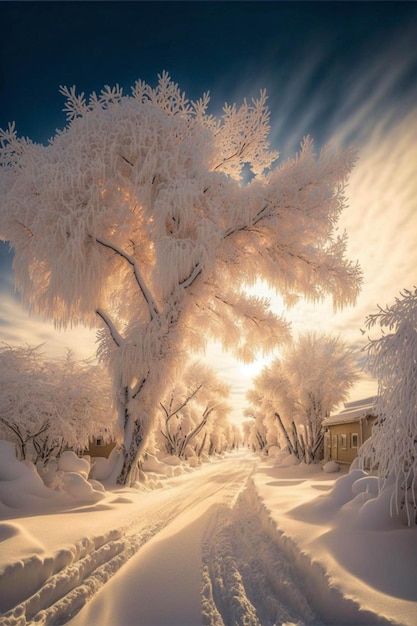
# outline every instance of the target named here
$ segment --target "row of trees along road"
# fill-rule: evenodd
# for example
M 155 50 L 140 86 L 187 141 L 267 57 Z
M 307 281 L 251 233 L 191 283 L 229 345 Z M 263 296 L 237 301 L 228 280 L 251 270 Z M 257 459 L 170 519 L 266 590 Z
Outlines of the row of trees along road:
M 298 460 L 309 463 L 322 459 L 323 428 L 322 422 L 338 404 L 348 398 L 350 389 L 359 378 L 354 352 L 340 338 L 312 332 L 303 334 L 292 344 L 281 350 L 282 356 L 277 358 L 254 379 L 252 388 L 248 390 L 247 397 L 250 407 L 245 414 L 255 419 L 250 428 L 252 432 L 247 434 L 255 448 L 262 449 L 270 445 L 277 445 L 279 440 Z
M 355 301 L 362 280 L 359 267 L 345 258 L 346 236 L 336 234 L 337 222 L 345 203 L 344 186 L 355 159 L 352 150 L 336 153 L 327 147 L 316 156 L 311 139 L 304 140 L 299 155 L 277 167 L 278 153 L 269 147 L 270 118 L 265 91 L 257 99 L 237 105 L 225 105 L 218 118 L 208 112 L 209 95 L 192 103 L 164 72 L 154 88 L 138 80 L 128 96 L 117 86 L 86 97 L 72 88 L 60 88 L 66 99 L 67 125 L 44 146 L 18 136 L 13 124 L 0 132 L 0 189 L 1 239 L 9 242 L 14 252 L 14 277 L 24 305 L 62 327 L 79 324 L 99 328 L 98 357 L 109 366 L 124 444 L 118 482 L 126 485 L 157 421 L 170 370 L 192 350 L 202 350 L 209 339 L 214 338 L 247 363 L 260 351 L 267 352 L 289 336 L 288 324 L 269 310 L 267 300 L 247 295 L 245 286 L 260 278 L 291 302 L 302 295 L 314 300 L 331 293 L 336 308 Z M 252 178 L 248 184 L 242 184 L 242 173 L 249 168 Z

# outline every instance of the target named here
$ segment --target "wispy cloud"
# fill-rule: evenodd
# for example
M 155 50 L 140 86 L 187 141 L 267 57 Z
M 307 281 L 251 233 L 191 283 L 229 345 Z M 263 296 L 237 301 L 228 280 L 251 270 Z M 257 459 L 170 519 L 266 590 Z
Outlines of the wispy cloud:
M 61 331 L 56 330 L 52 324 L 43 320 L 39 317 L 29 315 L 21 306 L 16 298 L 8 291 L 4 291 L 1 295 L 0 314 L 0 341 L 13 346 L 26 344 L 31 345 L 44 344 L 43 348 L 46 353 L 56 356 L 64 354 L 67 349 L 71 349 L 77 358 L 89 358 L 94 356 L 96 351 L 95 338 L 95 331 L 82 327 Z
M 347 52 L 336 47 L 331 37 L 322 41 L 316 39 L 298 66 L 294 61 L 289 69 L 284 58 L 274 73 L 270 65 L 256 77 L 257 85 L 263 80 L 263 85 L 270 94 L 272 133 L 272 142 L 285 158 L 294 154 L 306 134 L 312 135 L 319 145 L 328 142 L 340 146 L 355 145 L 359 148 L 364 145 L 378 128 L 385 133 L 405 116 L 415 105 L 417 97 L 417 85 L 415 79 L 417 68 L 417 57 L 415 43 L 415 24 L 387 33 L 383 48 L 380 43 L 373 50 L 371 32 L 368 47 L 362 50 L 362 54 L 349 64 L 350 55 L 344 56 Z
M 414 173 L 417 160 L 417 111 L 412 111 L 382 135 L 377 125 L 367 142 L 360 150 L 358 162 L 351 176 L 347 193 L 348 205 L 340 221 L 340 229 L 346 229 L 349 237 L 348 258 L 358 260 L 364 273 L 364 284 L 356 304 L 334 313 L 330 299 L 316 304 L 302 301 L 287 313 L 295 334 L 310 328 L 340 334 L 353 345 L 359 346 L 366 343 L 360 331 L 368 314 L 375 312 L 378 304 L 382 306 L 392 303 L 402 288 L 411 288 L 416 284 L 417 250 L 416 242 L 417 228 L 417 178 Z M 282 300 L 273 296 L 271 301 L 278 311 L 282 311 Z

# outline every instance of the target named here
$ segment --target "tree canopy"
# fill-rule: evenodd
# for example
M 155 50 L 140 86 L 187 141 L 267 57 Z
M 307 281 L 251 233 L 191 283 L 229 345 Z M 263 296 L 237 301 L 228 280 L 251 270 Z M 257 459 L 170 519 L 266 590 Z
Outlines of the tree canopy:
M 239 106 L 226 104 L 218 118 L 208 112 L 209 96 L 205 93 L 199 101 L 189 101 L 165 72 L 154 88 L 138 80 L 128 96 L 117 86 L 86 96 L 73 88 L 62 87 L 69 124 L 53 136 L 46 147 L 18 137 L 13 124 L 0 132 L 0 187 L 1 237 L 13 247 L 15 283 L 26 306 L 62 326 L 81 324 L 100 327 L 98 355 L 110 368 L 121 428 L 124 433 L 124 460 L 118 481 L 126 482 L 155 422 L 169 369 L 191 350 L 202 350 L 212 336 L 244 361 L 250 361 L 260 350 L 266 352 L 290 336 L 287 322 L 270 311 L 268 299 L 249 296 L 244 287 L 262 278 L 288 301 L 301 297 L 319 299 L 330 293 L 337 308 L 355 301 L 361 282 L 360 268 L 346 258 L 346 234 L 337 235 L 337 221 L 345 205 L 344 187 L 356 157 L 350 149 L 339 154 L 327 147 L 316 156 L 311 139 L 306 138 L 297 157 L 277 167 L 277 152 L 269 147 L 270 116 L 265 92 Z M 253 178 L 245 185 L 241 176 L 248 167 Z

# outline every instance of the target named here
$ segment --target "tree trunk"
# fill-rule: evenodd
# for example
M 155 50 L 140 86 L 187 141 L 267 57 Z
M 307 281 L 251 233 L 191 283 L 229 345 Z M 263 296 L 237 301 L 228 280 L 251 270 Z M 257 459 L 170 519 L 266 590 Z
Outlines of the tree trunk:
M 301 460 L 300 457 L 299 445 L 299 441 L 298 434 L 296 426 L 294 419 L 291 423 L 292 428 L 293 440 L 293 445 L 294 453 L 297 459 Z
M 133 424 L 133 428 L 129 444 L 125 443 L 123 451 L 123 464 L 116 481 L 120 485 L 130 485 L 133 470 L 136 469 L 136 464 L 138 463 L 140 454 L 142 450 L 142 444 L 144 441 L 144 435 L 141 421 L 137 419 Z
M 201 422 L 189 433 L 185 436 L 180 449 L 179 456 L 181 459 L 184 454 L 187 447 L 191 442 L 200 432 L 207 422 L 207 418 L 210 411 L 207 415 L 205 414 Z
M 301 432 L 299 435 L 299 447 L 301 451 L 300 460 L 304 460 L 305 464 L 309 464 L 310 460 L 309 448 L 308 441 L 308 436 L 306 443 L 302 434 Z
M 266 446 L 266 442 L 259 431 L 258 429 L 256 432 L 256 435 L 258 442 L 260 450 L 261 451 L 263 451 L 264 450 Z
M 207 435 L 207 431 L 204 435 L 202 443 L 197 453 L 197 457 L 200 458 L 203 452 L 206 441 Z
M 323 444 L 324 438 L 324 432 L 321 432 L 318 437 L 315 443 L 312 454 L 313 454 L 313 460 L 316 461 L 320 461 L 324 456 Z
M 146 438 L 144 425 L 146 421 L 140 413 L 134 417 L 129 409 L 129 403 L 131 400 L 131 394 L 128 387 L 123 387 L 119 396 L 119 404 L 118 408 L 119 416 L 119 420 L 123 425 L 124 440 L 123 443 L 123 464 L 119 474 L 116 480 L 117 484 L 129 486 L 132 480 L 134 469 L 135 471 Z
M 298 458 L 297 450 L 295 448 L 292 442 L 291 441 L 287 431 L 284 425 L 280 416 L 277 412 L 275 412 L 275 416 L 277 417 L 280 427 L 285 438 L 287 442 L 289 451 L 292 454 Z

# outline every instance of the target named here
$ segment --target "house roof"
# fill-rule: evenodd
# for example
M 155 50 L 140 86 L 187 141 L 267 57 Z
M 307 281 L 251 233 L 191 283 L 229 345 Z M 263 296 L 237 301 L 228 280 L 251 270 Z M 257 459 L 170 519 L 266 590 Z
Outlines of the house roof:
M 345 409 L 337 414 L 331 415 L 323 420 L 323 425 L 326 426 L 343 423 L 356 422 L 363 418 L 374 414 L 373 406 L 374 404 L 375 396 L 343 404 L 345 405 Z

